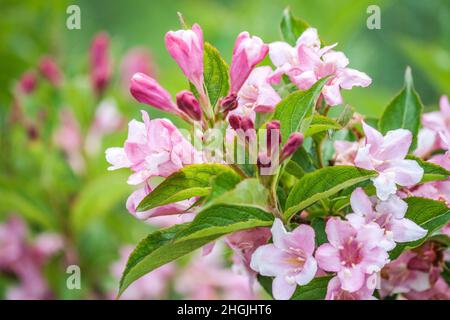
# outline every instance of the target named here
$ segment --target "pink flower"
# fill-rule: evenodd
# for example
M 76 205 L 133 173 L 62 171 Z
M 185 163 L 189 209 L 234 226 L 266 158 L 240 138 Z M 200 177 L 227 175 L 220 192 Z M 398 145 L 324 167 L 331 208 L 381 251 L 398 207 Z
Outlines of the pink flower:
M 170 215 L 185 214 L 188 216 L 181 222 L 187 222 L 191 216 L 187 213 L 194 203 L 196 199 L 195 198 L 188 200 L 182 201 L 167 205 L 158 207 L 147 211 L 139 212 L 136 210 L 139 204 L 153 189 L 150 185 L 146 183 L 144 187 L 135 191 L 129 196 L 127 200 L 126 205 L 127 210 L 137 218 L 142 220 L 146 220 L 150 218 L 165 216 Z
M 324 77 L 331 76 L 323 89 L 322 94 L 326 101 L 331 107 L 342 103 L 342 97 L 340 93 L 340 89 L 350 89 L 354 86 L 366 87 L 371 84 L 371 78 L 364 73 L 347 67 L 349 61 L 345 55 L 341 52 L 331 50 L 338 44 L 321 48 L 317 30 L 313 28 L 309 28 L 298 38 L 295 49 L 285 42 L 277 42 L 270 44 L 269 54 L 273 63 L 277 68 L 271 78 L 273 82 L 279 82 L 282 74 L 287 74 L 292 82 L 301 90 L 307 90 L 320 79 Z
M 132 78 L 130 84 L 130 92 L 136 100 L 140 102 L 154 107 L 163 111 L 169 112 L 174 114 L 178 114 L 180 113 L 176 105 L 173 101 L 169 93 L 154 79 L 142 73 L 136 73 Z
M 270 230 L 267 228 L 255 228 L 252 229 L 236 232 L 226 237 L 226 242 L 231 249 L 235 252 L 241 261 L 247 272 L 253 277 L 256 275 L 250 266 L 252 254 L 256 251 L 258 247 L 267 243 L 271 236 Z
M 425 159 L 434 151 L 440 148 L 438 141 L 439 136 L 435 131 L 428 128 L 421 128 L 418 133 L 417 146 L 416 150 L 414 151 L 414 155 Z
M 149 178 L 158 176 L 162 177 L 166 177 L 185 166 L 186 165 L 201 162 L 201 156 L 189 142 L 183 137 L 178 129 L 168 119 L 160 119 L 150 120 L 147 113 L 142 111 L 143 122 L 132 120 L 129 124 L 129 128 L 128 137 L 123 148 L 110 148 L 106 150 L 106 160 L 113 165 L 108 170 L 113 170 L 121 168 L 131 168 L 135 173 L 130 176 L 128 180 L 129 184 L 136 185 L 145 181 Z
M 109 54 L 109 36 L 104 32 L 103 32 L 96 35 L 93 40 L 91 45 L 90 52 L 90 73 L 92 86 L 94 90 L 97 94 L 101 94 L 106 87 L 110 79 L 111 73 L 111 64 Z
M 231 92 L 237 93 L 250 74 L 253 68 L 264 59 L 270 49 L 260 38 L 255 36 L 251 37 L 248 32 L 241 32 L 237 38 L 233 51 L 233 55 L 230 69 L 231 87 Z
M 199 92 L 203 92 L 203 35 L 202 30 L 198 24 L 194 24 L 192 28 L 187 30 L 170 31 L 166 34 L 165 39 L 166 47 L 172 57 L 178 64 L 187 78 L 191 81 Z
M 430 289 L 421 292 L 413 291 L 408 292 L 403 295 L 409 300 L 450 300 L 450 288 L 445 279 L 440 276 Z
M 355 166 L 370 170 L 375 170 L 380 174 L 375 178 L 371 178 L 376 188 L 377 196 L 382 200 L 387 200 L 390 194 L 395 194 L 397 189 L 396 184 L 403 186 L 410 187 L 420 182 L 423 175 L 423 170 L 415 160 L 404 160 L 407 154 L 412 140 L 412 135 L 410 131 L 403 129 L 399 129 L 390 131 L 383 137 L 381 133 L 363 122 L 363 128 L 365 135 L 365 145 L 359 148 L 355 160 Z
M 150 76 L 154 79 L 156 73 L 152 55 L 146 48 L 141 48 L 139 47 L 130 49 L 125 55 L 122 61 L 120 71 L 121 69 L 121 80 L 122 86 L 128 90 L 132 76 L 137 73 L 142 73 Z
M 160 299 L 168 298 L 168 293 L 170 280 L 174 277 L 176 270 L 174 263 L 170 263 L 162 266 L 145 275 L 134 282 L 124 291 L 120 298 L 123 300 L 137 300 Z M 126 246 L 120 249 L 120 260 L 115 263 L 111 266 L 111 274 L 118 279 L 121 277 L 129 256 L 133 250 L 132 247 Z M 115 298 L 115 293 L 111 293 L 111 298 Z
M 238 103 L 239 105 L 238 109 L 243 107 L 250 108 L 257 112 L 271 112 L 274 110 L 275 106 L 281 99 L 278 94 L 270 84 L 267 79 L 272 70 L 269 66 L 262 66 L 254 69 L 238 93 Z
M 320 268 L 329 272 L 336 272 L 341 284 L 342 289 L 349 292 L 355 292 L 361 289 L 365 282 L 367 276 L 379 271 L 388 261 L 388 253 L 378 245 L 383 240 L 384 232 L 376 223 L 369 223 L 356 230 L 350 223 L 339 218 L 331 218 L 327 221 L 326 228 L 326 232 L 329 243 L 322 244 L 317 250 L 315 256 Z
M 337 276 L 331 279 L 328 284 L 327 289 L 327 293 L 325 299 L 328 300 L 377 300 L 373 295 L 374 290 L 375 286 L 371 289 L 365 284 L 358 290 L 354 292 L 350 292 L 343 290 L 341 282 Z
M 445 131 L 450 129 L 450 104 L 447 96 L 442 95 L 440 99 L 439 104 L 440 110 L 438 111 L 423 114 L 422 118 L 422 122 L 423 126 L 437 132 L 441 131 Z
M 53 86 L 58 87 L 61 83 L 62 79 L 62 75 L 60 70 L 58 66 L 53 58 L 49 56 L 46 56 L 42 57 L 39 63 L 39 69 L 41 73 Z
M 334 160 L 336 165 L 355 165 L 354 162 L 359 146 L 359 142 L 341 141 L 340 142 L 339 140 L 334 142 L 334 146 L 335 152 Z
M 379 225 L 384 231 L 384 239 L 378 244 L 386 250 L 391 250 L 396 246 L 396 242 L 405 242 L 414 241 L 422 238 L 427 234 L 427 230 L 422 228 L 412 221 L 404 217 L 407 210 L 407 203 L 402 200 L 396 195 L 392 195 L 385 201 L 380 201 L 376 199 L 370 199 L 363 190 L 362 188 L 358 188 L 351 194 L 350 202 L 354 213 L 346 215 L 346 218 L 354 228 L 358 229 L 367 224 L 373 222 Z M 375 205 L 375 211 L 373 207 Z
M 19 88 L 23 93 L 28 94 L 32 93 L 36 87 L 37 83 L 37 79 L 36 74 L 32 71 L 28 71 L 23 74 L 22 75 L 19 81 Z
M 273 243 L 261 246 L 254 253 L 251 260 L 251 268 L 262 275 L 267 276 L 274 277 L 272 288 L 274 298 L 286 300 L 290 298 L 294 292 L 297 285 L 305 285 L 313 279 L 317 270 L 317 265 L 316 260 L 312 257 L 315 247 L 315 232 L 309 225 L 300 225 L 291 232 L 287 232 L 280 219 L 275 219 L 274 223 L 271 230 L 272 234 Z

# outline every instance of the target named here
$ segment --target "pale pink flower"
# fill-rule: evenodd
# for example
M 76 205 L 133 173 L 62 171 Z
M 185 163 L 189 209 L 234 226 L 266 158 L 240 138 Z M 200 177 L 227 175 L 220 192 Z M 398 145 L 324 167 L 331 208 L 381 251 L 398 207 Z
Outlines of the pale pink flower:
M 367 276 L 380 271 L 383 266 L 388 262 L 388 253 L 378 245 L 383 240 L 384 232 L 376 223 L 369 223 L 356 230 L 349 222 L 333 217 L 328 220 L 326 226 L 326 232 L 329 243 L 322 244 L 317 250 L 315 257 L 320 268 L 329 272 L 336 272 L 341 284 L 343 290 L 351 292 L 355 292 L 361 289 L 365 282 Z
M 169 92 L 166 91 L 156 80 L 145 74 L 141 73 L 137 73 L 133 75 L 130 84 L 130 92 L 135 99 L 140 102 L 154 107 L 158 109 L 163 111 L 168 112 L 175 114 L 180 114 L 180 113 Z
M 120 297 L 123 300 L 137 300 L 160 299 L 168 298 L 169 287 L 171 279 L 174 277 L 176 270 L 174 263 L 168 263 L 148 273 L 134 282 L 126 289 Z M 120 279 L 127 262 L 129 256 L 133 250 L 133 248 L 129 246 L 125 246 L 120 249 L 120 259 L 111 266 L 111 274 L 118 279 Z M 115 293 L 111 293 L 111 298 L 115 298 Z
M 194 85 L 199 92 L 203 92 L 203 35 L 202 30 L 198 24 L 194 24 L 191 29 L 186 30 L 170 31 L 166 34 L 165 39 L 166 47 L 172 57 L 177 63 L 185 75 Z
M 273 243 L 260 246 L 253 254 L 251 261 L 251 268 L 255 271 L 264 276 L 275 277 L 272 286 L 272 292 L 275 299 L 281 299 L 285 300 L 290 298 L 298 285 L 307 285 L 314 277 L 317 270 L 317 263 L 313 256 L 312 257 L 315 247 L 315 232 L 309 225 L 300 225 L 291 232 L 287 232 L 280 219 L 275 219 L 274 223 L 271 230 L 272 234 Z
M 439 104 L 440 110 L 423 114 L 422 117 L 422 122 L 423 126 L 437 132 L 441 131 L 445 131 L 450 129 L 450 104 L 447 96 L 443 95 L 440 99 Z
M 267 66 L 263 66 L 253 69 L 249 76 L 238 93 L 238 109 L 245 107 L 250 108 L 256 112 L 272 112 L 277 104 L 282 99 L 268 81 L 268 77 L 272 71 L 271 67 Z
M 427 128 L 421 128 L 418 133 L 417 146 L 416 150 L 412 153 L 416 156 L 423 158 L 427 158 L 431 153 L 439 148 L 438 136 L 440 136 L 434 130 Z
M 397 189 L 396 184 L 403 186 L 410 187 L 420 182 L 423 176 L 423 170 L 416 161 L 405 159 L 412 141 L 412 135 L 410 131 L 403 129 L 399 129 L 390 131 L 384 136 L 375 129 L 363 122 L 362 124 L 365 135 L 365 145 L 359 148 L 355 160 L 355 165 L 361 168 L 378 171 L 379 175 L 375 178 L 372 178 L 378 197 L 382 200 L 387 200 L 390 194 L 395 194 Z
M 354 162 L 359 146 L 359 142 L 341 141 L 339 140 L 334 142 L 335 155 L 334 157 L 335 165 L 355 165 Z
M 108 34 L 103 31 L 95 36 L 92 42 L 90 49 L 90 74 L 92 86 L 96 94 L 101 94 L 105 89 L 110 79 L 111 75 L 111 63 L 109 53 L 109 42 L 110 42 Z
M 353 292 L 349 292 L 342 289 L 342 284 L 337 276 L 331 279 L 328 284 L 327 289 L 327 293 L 325 299 L 328 300 L 377 300 L 373 295 L 374 289 L 376 287 L 370 288 L 365 284 L 358 290 Z
M 146 112 L 142 111 L 143 122 L 132 120 L 129 124 L 129 128 L 128 137 L 123 148 L 110 148 L 106 150 L 106 159 L 112 165 L 107 169 L 112 170 L 123 168 L 131 168 L 134 173 L 128 178 L 128 183 L 134 185 L 139 184 L 154 176 L 166 177 L 182 168 L 186 165 L 201 162 L 202 158 L 199 152 L 187 141 L 176 127 L 168 119 L 160 119 L 150 120 Z
M 39 64 L 39 70 L 42 75 L 55 87 L 59 87 L 62 81 L 62 74 L 56 62 L 53 57 L 49 56 L 45 56 L 40 59 Z
M 129 196 L 127 200 L 126 205 L 127 210 L 137 218 L 143 220 L 162 216 L 182 214 L 188 213 L 189 210 L 195 202 L 195 198 L 174 203 L 163 206 L 158 207 L 147 211 L 139 212 L 136 210 L 140 202 L 152 191 L 152 187 L 147 183 L 145 183 L 144 187 L 135 191 Z M 187 222 L 189 218 L 187 220 L 182 222 Z M 153 224 L 153 218 L 152 221 Z
M 156 73 L 152 55 L 146 48 L 137 47 L 129 50 L 125 55 L 122 61 L 120 69 L 121 73 L 121 82 L 122 86 L 128 90 L 131 80 L 134 74 L 138 73 L 142 73 L 148 75 L 153 78 L 155 78 Z
M 277 42 L 270 44 L 269 56 L 277 69 L 272 75 L 271 80 L 278 83 L 282 74 L 287 74 L 292 82 L 301 90 L 307 90 L 320 79 L 328 76 L 332 76 L 327 82 L 323 89 L 322 94 L 328 105 L 334 106 L 342 103 L 341 89 L 350 89 L 354 86 L 366 87 L 371 84 L 371 78 L 364 73 L 354 69 L 348 68 L 349 60 L 342 52 L 332 50 L 337 44 L 320 48 L 320 40 L 315 28 L 309 28 L 298 38 L 295 49 L 285 42 Z
M 409 300 L 450 300 L 450 287 L 444 278 L 440 276 L 430 289 L 421 292 L 413 291 L 408 292 L 403 295 Z
M 255 36 L 251 37 L 248 32 L 242 32 L 238 36 L 234 46 L 232 60 L 230 70 L 231 92 L 237 93 L 239 91 L 243 84 L 249 76 L 253 68 L 262 61 L 269 51 L 269 47 L 260 38 Z
M 353 213 L 346 215 L 346 218 L 354 228 L 358 229 L 366 224 L 373 222 L 378 224 L 384 231 L 384 239 L 380 242 L 380 246 L 387 250 L 391 250 L 396 246 L 396 242 L 408 242 L 417 240 L 423 238 L 428 232 L 409 219 L 404 217 L 407 210 L 407 203 L 402 200 L 396 195 L 392 195 L 385 201 L 380 201 L 375 198 L 370 199 L 366 194 L 362 188 L 357 188 L 351 195 L 350 201 Z

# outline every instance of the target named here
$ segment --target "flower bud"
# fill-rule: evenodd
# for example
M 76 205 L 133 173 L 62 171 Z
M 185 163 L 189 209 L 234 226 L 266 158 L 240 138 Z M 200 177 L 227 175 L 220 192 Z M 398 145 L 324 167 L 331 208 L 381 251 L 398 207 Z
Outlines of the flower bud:
M 60 70 L 58 66 L 52 57 L 46 56 L 42 58 L 41 59 L 39 63 L 39 69 L 41 73 L 53 86 L 57 87 L 61 84 L 62 76 Z
M 242 118 L 238 115 L 235 115 L 233 114 L 229 116 L 228 120 L 231 127 L 235 130 L 237 130 L 241 128 L 241 122 Z
M 106 87 L 109 81 L 111 73 L 109 53 L 109 36 L 105 33 L 98 33 L 92 42 L 90 50 L 90 71 L 91 81 L 93 89 L 97 94 L 101 94 Z
M 254 123 L 251 118 L 246 116 L 247 117 L 243 117 L 241 121 L 241 128 L 244 132 L 248 130 L 254 129 Z
M 154 79 L 142 73 L 136 73 L 132 78 L 130 84 L 130 92 L 135 99 L 140 102 L 146 104 L 150 105 L 160 110 L 173 113 L 178 114 L 179 112 L 169 93 Z
M 21 77 L 19 81 L 19 87 L 20 91 L 26 94 L 29 94 L 34 91 L 35 88 L 37 83 L 37 79 L 35 73 L 31 71 L 29 71 L 24 73 Z
M 267 131 L 266 135 L 267 143 L 267 147 L 269 154 L 271 153 L 272 149 L 272 139 L 275 134 L 275 139 L 277 139 L 278 140 L 278 144 L 282 144 L 281 143 L 280 122 L 278 120 L 274 120 L 268 123 L 267 122 L 266 129 Z M 276 136 L 278 136 L 278 139 L 277 138 Z
M 298 132 L 293 132 L 289 137 L 282 150 L 281 157 L 281 161 L 283 161 L 289 157 L 300 147 L 303 142 L 304 137 L 302 136 L 304 135 Z
M 189 116 L 192 119 L 196 121 L 200 121 L 202 117 L 202 111 L 199 105 L 198 101 L 195 97 L 192 92 L 185 90 L 183 90 L 176 95 L 176 99 L 177 103 L 179 109 Z
M 225 113 L 227 113 L 237 108 L 238 107 L 237 96 L 235 93 L 230 93 L 229 95 L 222 99 L 221 103 L 222 111 Z

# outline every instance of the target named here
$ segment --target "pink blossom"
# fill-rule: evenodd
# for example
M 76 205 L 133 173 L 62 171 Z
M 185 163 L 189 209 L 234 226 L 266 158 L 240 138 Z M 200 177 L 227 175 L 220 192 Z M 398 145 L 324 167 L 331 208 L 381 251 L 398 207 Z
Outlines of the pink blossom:
M 427 230 L 423 229 L 411 220 L 404 217 L 407 210 L 407 203 L 402 200 L 396 195 L 392 195 L 385 201 L 380 201 L 376 199 L 370 199 L 363 190 L 362 188 L 358 188 L 351 194 L 350 202 L 354 213 L 348 214 L 346 218 L 354 228 L 358 229 L 364 225 L 373 222 L 378 224 L 384 231 L 384 239 L 380 242 L 380 246 L 387 250 L 391 250 L 396 246 L 396 242 L 408 242 L 417 240 L 422 238 L 427 234 Z
M 174 215 L 187 213 L 194 203 L 196 198 L 193 199 L 182 201 L 167 205 L 158 207 L 147 211 L 139 212 L 136 210 L 140 202 L 152 191 L 152 187 L 147 183 L 146 183 L 143 188 L 137 190 L 132 193 L 128 198 L 126 203 L 126 207 L 128 211 L 139 219 L 144 220 L 151 218 L 170 215 Z M 187 220 L 182 222 L 187 222 L 189 219 L 188 217 Z M 153 224 L 153 218 L 152 221 Z
M 23 93 L 28 94 L 32 93 L 36 87 L 37 83 L 37 79 L 36 74 L 32 71 L 28 71 L 23 74 L 22 75 L 19 81 L 19 88 Z
M 270 49 L 260 38 L 255 36 L 251 37 L 248 32 L 241 32 L 237 38 L 233 51 L 233 55 L 230 69 L 231 87 L 231 92 L 237 93 L 250 74 L 253 68 L 264 59 Z
M 137 73 L 142 73 L 148 75 L 153 78 L 155 78 L 156 73 L 152 55 L 146 48 L 137 47 L 129 50 L 125 55 L 122 61 L 120 69 L 121 73 L 121 80 L 122 86 L 128 90 L 132 76 Z
M 279 95 L 267 80 L 272 70 L 269 66 L 262 66 L 254 69 L 250 74 L 250 75 L 243 85 L 241 89 L 238 93 L 238 102 L 239 106 L 238 109 L 245 107 L 250 108 L 256 112 L 271 112 L 274 110 L 275 106 L 281 99 Z
M 359 147 L 359 143 L 357 142 L 343 141 L 338 141 L 340 140 L 334 142 L 335 155 L 334 157 L 335 165 L 355 165 L 354 162 Z
M 340 89 L 350 89 L 354 86 L 366 87 L 371 84 L 371 78 L 364 73 L 354 69 L 348 68 L 349 60 L 342 52 L 332 50 L 337 44 L 321 48 L 317 30 L 313 28 L 309 28 L 298 38 L 295 49 L 285 42 L 277 42 L 270 44 L 269 56 L 277 69 L 272 75 L 271 80 L 278 83 L 282 74 L 287 74 L 292 82 L 301 90 L 307 90 L 320 79 L 328 76 L 332 76 L 327 82 L 323 89 L 322 94 L 329 106 L 334 106 L 342 103 L 342 97 L 340 93 Z
M 154 107 L 163 111 L 169 112 L 174 114 L 178 114 L 180 113 L 176 105 L 173 101 L 171 96 L 156 80 L 142 73 L 136 73 L 132 78 L 130 84 L 130 92 L 136 100 L 140 102 Z
M 305 285 L 313 279 L 317 270 L 317 265 L 316 260 L 312 257 L 315 246 L 315 232 L 309 225 L 300 225 L 291 232 L 287 232 L 280 219 L 275 219 L 274 223 L 271 230 L 272 234 L 273 243 L 261 246 L 254 252 L 251 261 L 251 268 L 262 275 L 267 276 L 274 277 L 272 288 L 274 299 L 289 299 L 295 291 L 297 285 Z
M 193 83 L 199 92 L 203 92 L 203 45 L 203 35 L 202 30 L 198 24 L 194 24 L 192 28 L 187 30 L 170 31 L 166 34 L 165 39 L 166 47 L 172 57 L 178 64 L 187 78 Z
M 128 178 L 128 183 L 134 185 L 140 184 L 149 178 L 158 176 L 162 177 L 166 177 L 182 168 L 185 165 L 201 162 L 201 156 L 189 142 L 185 139 L 177 128 L 168 119 L 160 119 L 150 120 L 146 112 L 142 111 L 143 122 L 132 120 L 129 124 L 129 128 L 128 137 L 123 148 L 110 148 L 106 150 L 106 160 L 113 165 L 109 167 L 109 171 L 121 168 L 130 168 L 135 172 Z
M 416 161 L 405 159 L 412 141 L 412 135 L 410 131 L 403 129 L 399 129 L 390 131 L 384 136 L 375 129 L 363 122 L 363 128 L 365 135 L 365 145 L 359 148 L 355 160 L 355 165 L 365 169 L 378 171 L 379 175 L 375 178 L 371 178 L 376 188 L 377 196 L 382 200 L 387 200 L 390 194 L 395 194 L 397 189 L 396 184 L 403 186 L 410 187 L 420 182 L 423 175 L 423 170 Z
M 422 122 L 423 126 L 437 132 L 440 131 L 445 131 L 450 129 L 450 104 L 447 96 L 442 95 L 440 99 L 439 104 L 440 110 L 423 114 L 422 118 Z
M 450 300 L 450 288 L 445 279 L 440 276 L 430 289 L 421 292 L 413 291 L 403 294 L 409 300 Z
M 162 266 L 145 275 L 134 282 L 124 291 L 120 298 L 123 300 L 137 300 L 160 299 L 168 298 L 168 293 L 170 280 L 174 277 L 176 269 L 174 263 L 170 263 Z M 120 260 L 115 263 L 111 266 L 111 274 L 118 279 L 121 277 L 129 256 L 133 250 L 133 248 L 129 246 L 125 246 L 120 249 Z M 115 294 L 113 292 L 110 298 L 114 298 Z
M 45 56 L 43 57 L 42 57 L 39 63 L 39 69 L 41 73 L 52 85 L 56 87 L 60 86 L 60 85 L 62 81 L 62 75 L 60 70 L 58 66 L 53 58 L 49 56 Z
M 422 158 L 428 158 L 429 155 L 434 151 L 438 149 L 439 149 L 438 135 L 435 131 L 428 128 L 421 128 L 418 133 L 417 146 L 416 150 L 414 151 L 414 155 L 415 155 Z
M 95 36 L 92 42 L 90 50 L 90 73 L 92 86 L 94 90 L 97 94 L 101 94 L 106 87 L 110 79 L 111 73 L 111 64 L 109 54 L 109 36 L 105 32 L 101 32 Z
M 350 292 L 343 290 L 341 282 L 337 276 L 331 279 L 328 284 L 327 289 L 327 293 L 325 299 L 328 300 L 377 300 L 373 295 L 374 289 L 376 287 L 370 288 L 365 284 L 358 290 L 354 292 Z
M 367 276 L 379 271 L 388 261 L 388 253 L 378 245 L 383 240 L 384 232 L 376 223 L 369 223 L 356 230 L 349 222 L 333 217 L 328 220 L 326 226 L 326 232 L 329 243 L 322 244 L 317 250 L 315 256 L 317 260 L 319 267 L 328 272 L 336 272 L 341 284 L 342 289 L 349 292 L 355 292 L 361 289 L 365 282 Z

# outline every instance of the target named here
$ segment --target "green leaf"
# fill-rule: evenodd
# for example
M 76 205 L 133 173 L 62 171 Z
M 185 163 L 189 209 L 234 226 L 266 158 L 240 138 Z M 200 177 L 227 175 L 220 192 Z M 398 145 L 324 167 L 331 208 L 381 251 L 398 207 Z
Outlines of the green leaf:
M 309 154 L 303 146 L 298 148 L 296 152 L 291 156 L 290 160 L 285 167 L 285 170 L 290 174 L 300 179 L 306 173 L 314 171 L 316 168 L 314 164 L 313 160 Z
M 413 221 L 423 228 L 428 230 L 428 234 L 421 239 L 411 242 L 398 244 L 390 253 L 391 260 L 396 258 L 405 250 L 417 247 L 424 243 L 427 239 L 430 236 L 437 230 L 447 224 L 450 220 L 450 209 L 446 206 L 444 202 L 418 197 L 411 197 L 404 199 L 408 205 L 408 209 L 405 217 Z
M 337 120 L 338 123 L 343 127 L 347 125 L 350 121 L 355 111 L 353 107 L 349 105 L 346 105 L 344 109 L 340 114 Z
M 233 172 L 225 171 L 216 176 L 211 179 L 211 191 L 209 195 L 205 201 L 206 204 L 217 198 L 223 194 L 235 188 L 237 184 L 241 181 L 241 177 Z
M 335 166 L 333 167 L 326 167 L 304 175 L 293 187 L 288 197 L 286 204 L 287 211 L 284 214 L 285 219 L 288 220 L 296 213 L 306 208 L 317 201 L 328 197 L 335 194 L 341 190 L 366 180 L 377 175 L 377 172 L 366 170 L 351 166 Z
M 292 296 L 291 300 L 324 300 L 326 296 L 327 288 L 328 284 L 332 277 L 330 276 L 323 276 L 314 278 L 311 282 L 306 285 L 302 286 L 297 286 L 296 290 Z
M 208 42 L 204 42 L 204 85 L 206 89 L 210 102 L 213 107 L 217 104 L 220 98 L 226 96 L 228 93 L 230 85 L 229 82 L 229 76 L 228 67 L 226 63 L 221 56 L 218 50 Z M 195 93 L 197 93 L 195 89 L 191 83 L 191 90 Z
M 130 256 L 128 262 L 121 279 L 119 293 L 120 294 L 133 282 L 142 276 L 163 265 L 187 254 L 227 234 L 238 231 L 256 227 L 267 227 L 272 225 L 273 221 L 273 215 L 258 208 L 249 206 L 240 206 L 219 204 L 210 206 L 199 212 L 193 221 L 189 224 L 179 225 L 152 233 L 139 244 Z
M 310 27 L 308 23 L 298 18 L 293 16 L 288 6 L 283 12 L 283 16 L 280 25 L 281 32 L 284 40 L 292 45 L 295 45 L 298 38 L 306 29 Z
M 449 171 L 442 167 L 436 164 L 426 161 L 425 161 L 418 157 L 411 155 L 409 155 L 405 158 L 411 160 L 415 160 L 423 169 L 424 170 L 424 174 L 422 179 L 420 183 L 425 183 L 425 182 L 445 180 L 450 176 L 450 171 Z
M 306 137 L 314 135 L 314 134 L 328 130 L 337 130 L 341 129 L 341 125 L 335 120 L 321 115 L 315 114 L 312 118 L 309 128 L 306 131 L 304 135 Z
M 316 246 L 319 246 L 324 243 L 328 242 L 327 237 L 325 230 L 326 224 L 324 220 L 319 218 L 315 218 L 311 223 L 311 227 L 314 229 L 316 237 Z
M 198 196 L 208 196 L 211 190 L 211 179 L 216 176 L 225 172 L 230 175 L 234 175 L 235 179 L 239 178 L 237 174 L 232 169 L 227 166 L 219 164 L 194 164 L 185 167 L 169 176 L 148 195 L 142 200 L 137 209 L 139 211 L 145 211 L 160 206 L 184 200 Z
M 315 106 L 322 89 L 328 78 L 323 78 L 318 81 L 309 89 L 305 91 L 297 91 L 287 96 L 287 97 L 277 104 L 273 118 L 279 120 L 281 128 L 280 127 L 283 143 L 285 143 L 291 133 L 298 131 L 304 132 L 308 129 Z
M 417 137 L 420 125 L 421 114 L 423 110 L 423 106 L 419 96 L 415 90 L 413 84 L 411 70 L 408 66 L 405 73 L 405 86 L 400 92 L 390 103 L 386 108 L 379 122 L 379 129 L 384 135 L 387 131 L 402 128 L 410 130 L 413 135 L 413 141 L 409 150 L 415 150 L 417 143 Z

